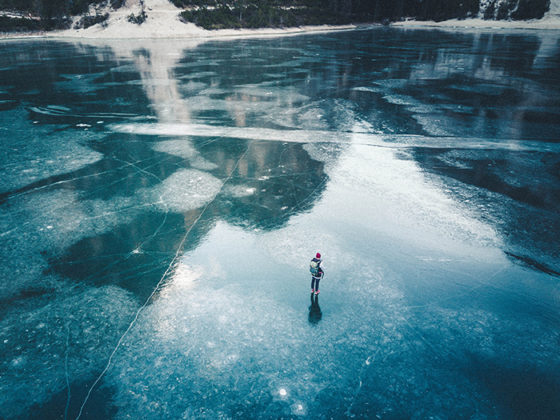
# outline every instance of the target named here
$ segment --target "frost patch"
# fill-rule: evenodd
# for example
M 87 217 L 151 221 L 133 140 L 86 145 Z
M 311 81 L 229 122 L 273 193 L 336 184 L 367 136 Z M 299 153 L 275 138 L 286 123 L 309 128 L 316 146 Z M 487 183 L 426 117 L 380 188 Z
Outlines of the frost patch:
M 186 212 L 203 206 L 213 200 L 220 190 L 222 186 L 222 182 L 217 178 L 207 173 L 196 170 L 181 170 L 168 177 L 162 184 L 151 190 L 143 190 L 141 194 L 150 196 L 150 199 L 157 203 L 161 207 L 176 212 Z
M 336 164 L 336 160 L 345 147 L 345 145 L 338 143 L 307 143 L 303 145 L 303 148 L 308 154 L 311 159 L 321 162 L 325 162 L 327 166 L 326 170 L 328 173 L 332 166 Z
M 256 189 L 257 188 L 240 185 L 230 185 L 232 186 L 227 186 L 225 189 L 225 193 L 230 196 L 234 198 L 240 198 L 254 195 L 256 191 Z
M 182 140 L 172 140 L 159 142 L 154 145 L 153 149 L 157 151 L 181 157 L 187 159 L 191 159 L 198 155 L 197 151 L 192 145 L 190 141 L 186 139 Z

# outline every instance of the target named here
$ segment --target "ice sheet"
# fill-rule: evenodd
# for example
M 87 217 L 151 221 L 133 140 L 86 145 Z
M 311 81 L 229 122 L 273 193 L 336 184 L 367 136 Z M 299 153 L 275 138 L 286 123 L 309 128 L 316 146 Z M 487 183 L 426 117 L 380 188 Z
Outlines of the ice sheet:
M 126 292 L 116 287 L 108 287 L 97 289 L 73 289 L 59 285 L 54 289 L 38 290 L 34 306 L 22 305 L 4 314 L 0 323 L 3 353 L 1 364 L 3 373 L 0 385 L 0 416 L 7 418 L 24 416 L 33 405 L 47 402 L 53 394 L 67 390 L 69 384 L 75 381 L 83 381 L 91 377 L 102 365 L 108 354 L 108 347 L 102 343 L 115 340 L 131 315 L 136 303 Z M 58 407 L 59 413 L 64 414 L 64 407 Z
M 79 418 L 510 418 L 524 412 L 535 418 L 557 418 L 560 363 L 556 349 L 558 338 L 558 210 L 557 37 L 553 34 L 422 31 L 379 29 L 287 39 L 212 42 L 189 45 L 176 41 L 98 44 L 31 42 L 0 46 L 1 100 L 11 101 L 0 113 L 3 123 L 0 140 L 5 156 L 0 169 L 6 183 L 0 202 L 0 328 L 2 333 L 0 417 Z M 317 251 L 323 253 L 325 273 L 318 298 L 310 296 L 309 260 Z

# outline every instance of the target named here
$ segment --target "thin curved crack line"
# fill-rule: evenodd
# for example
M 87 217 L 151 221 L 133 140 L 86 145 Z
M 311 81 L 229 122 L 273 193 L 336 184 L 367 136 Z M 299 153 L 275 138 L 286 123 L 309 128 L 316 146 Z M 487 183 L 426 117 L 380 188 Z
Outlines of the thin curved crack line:
M 132 252 L 137 251 L 141 251 L 143 246 L 157 236 L 165 224 L 167 220 L 169 213 L 169 212 L 166 208 L 166 212 L 164 213 L 164 217 L 162 221 L 156 230 L 153 234 L 138 245 L 136 247 Z
M 144 245 L 153 239 L 157 235 L 164 225 L 168 217 L 169 212 L 167 204 L 163 200 L 160 195 L 158 202 L 161 202 L 165 207 L 165 211 L 163 220 L 156 230 L 153 234 L 138 245 L 131 251 L 125 254 L 123 259 L 114 261 L 114 262 L 106 266 L 99 272 L 94 273 L 84 279 L 85 281 L 89 280 L 94 277 L 106 272 L 113 267 L 128 260 L 134 255 L 134 251 L 140 251 L 143 245 Z M 153 203 L 149 203 L 151 204 L 129 207 L 132 208 L 139 207 L 143 207 L 153 205 Z M 96 217 L 100 217 L 103 215 L 95 216 Z M 111 213 L 117 213 L 121 211 L 119 211 Z M 103 214 L 109 214 L 108 212 Z M 101 276 L 100 279 L 104 279 Z
M 65 356 L 65 376 L 67 388 L 67 400 L 64 415 L 64 420 L 68 419 L 67 418 L 70 403 L 71 399 L 71 391 L 69 378 L 68 367 L 69 346 L 70 330 L 70 325 L 68 322 L 67 327 L 66 347 Z
M 329 178 L 325 175 L 323 179 L 308 195 L 298 202 L 296 202 L 295 209 L 301 210 L 301 205 L 306 203 L 316 191 L 326 183 Z
M 351 411 L 363 385 L 363 376 L 364 370 L 366 370 L 371 363 L 371 358 L 375 361 L 381 349 L 377 349 L 377 351 L 372 355 L 368 356 L 361 369 L 358 376 L 358 385 L 354 391 L 353 396 L 352 394 L 352 399 L 346 411 L 347 418 L 353 418 Z
M 167 204 L 166 207 L 166 211 L 164 215 L 164 219 L 153 234 L 138 245 L 132 250 L 123 255 L 123 259 L 115 260 L 111 263 L 107 265 L 100 271 L 91 274 L 83 279 L 83 281 L 88 281 L 94 277 L 98 276 L 98 280 L 104 279 L 104 277 L 99 276 L 108 272 L 111 268 L 128 260 L 134 255 L 134 251 L 141 250 L 142 246 L 154 238 L 159 232 L 164 225 L 167 219 L 168 215 Z M 79 263 L 81 261 L 71 261 L 67 264 Z M 98 260 L 98 257 L 94 258 Z
M 149 176 L 154 178 L 160 182 L 163 182 L 161 178 L 160 178 L 154 174 L 136 165 L 135 163 L 120 159 L 113 156 L 112 159 L 116 160 L 118 162 L 125 163 L 131 166 L 136 169 L 136 170 Z M 155 165 L 150 165 L 153 166 Z
M 35 193 L 39 191 L 67 183 L 88 178 L 97 176 L 103 174 L 109 173 L 125 168 L 131 164 L 129 164 L 119 167 L 104 171 L 75 177 L 69 179 L 65 179 L 51 183 L 36 187 L 29 190 L 22 191 L 7 195 L 5 199 L 10 200 L 24 195 L 31 194 Z
M 156 285 L 150 295 L 136 313 L 132 321 L 119 339 L 115 347 L 111 353 L 105 367 L 96 379 L 90 388 L 81 406 L 78 414 L 75 420 L 79 420 L 93 390 L 107 372 L 111 364 L 112 360 L 123 341 L 126 336 L 135 324 L 138 319 L 140 314 L 150 301 L 175 264 L 191 231 L 201 218 L 207 209 L 216 199 L 219 195 L 219 191 L 214 198 L 214 199 L 207 203 L 199 215 L 191 225 L 180 242 L 174 257 L 171 261 L 161 278 Z M 245 157 L 249 150 L 249 146 L 238 160 L 228 176 L 223 182 L 220 191 L 221 191 L 226 183 L 231 179 L 241 160 Z

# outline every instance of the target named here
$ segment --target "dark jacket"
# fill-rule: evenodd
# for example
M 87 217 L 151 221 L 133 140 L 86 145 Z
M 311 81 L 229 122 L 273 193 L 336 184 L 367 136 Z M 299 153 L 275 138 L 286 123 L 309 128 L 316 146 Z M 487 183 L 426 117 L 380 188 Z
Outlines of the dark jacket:
M 314 258 L 311 260 L 319 263 L 318 271 L 319 272 L 315 275 L 312 274 L 313 277 L 318 278 L 322 278 L 324 274 L 324 272 L 320 265 L 322 261 L 321 259 Z

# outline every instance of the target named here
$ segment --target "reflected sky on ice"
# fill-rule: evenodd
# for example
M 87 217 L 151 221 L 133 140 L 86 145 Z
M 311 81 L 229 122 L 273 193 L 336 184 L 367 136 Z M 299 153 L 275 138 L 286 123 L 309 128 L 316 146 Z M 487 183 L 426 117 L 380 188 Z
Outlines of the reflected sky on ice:
M 0 258 L 0 417 L 5 418 L 417 418 L 551 418 L 560 415 L 559 309 L 560 248 L 556 233 L 560 228 L 560 45 L 555 32 L 463 33 L 381 28 L 361 31 L 271 39 L 211 42 L 139 41 L 94 44 L 48 41 L 13 41 L 0 43 Z M 326 275 L 318 299 L 310 299 L 308 261 L 318 250 L 324 255 Z

